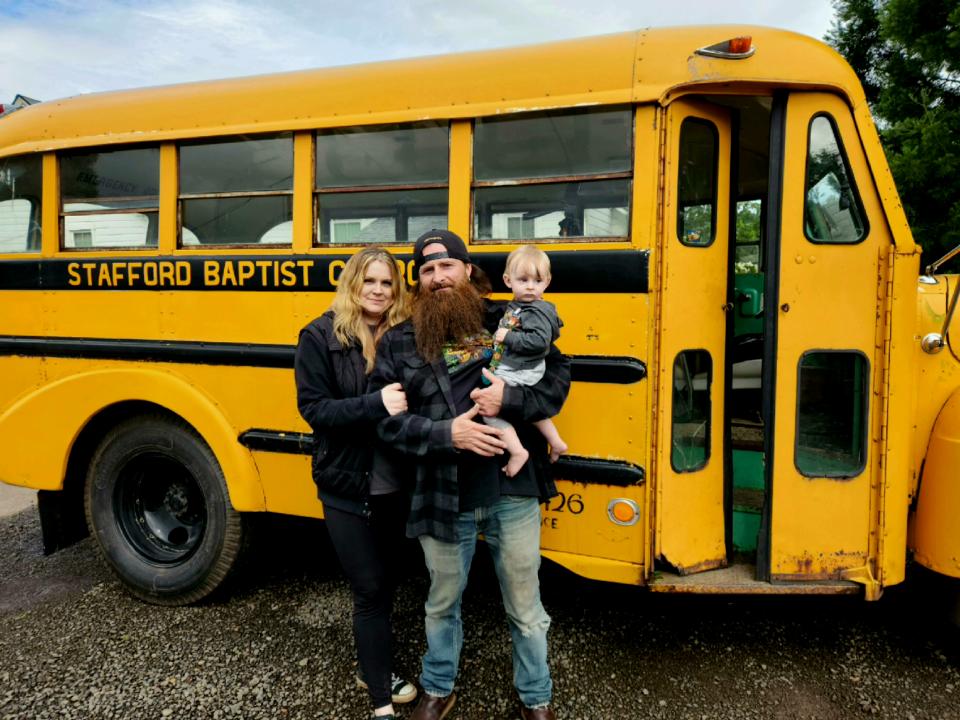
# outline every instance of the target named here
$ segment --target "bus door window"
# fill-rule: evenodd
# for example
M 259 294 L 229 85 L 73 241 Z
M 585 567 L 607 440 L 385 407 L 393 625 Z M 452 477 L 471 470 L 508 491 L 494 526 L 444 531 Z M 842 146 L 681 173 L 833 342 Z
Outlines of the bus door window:
M 412 243 L 415 238 L 433 228 L 446 228 L 448 221 L 449 129 L 447 122 L 424 122 L 415 124 L 345 128 L 317 131 L 316 136 L 316 240 L 321 244 Z
M 804 230 L 807 238 L 813 243 L 857 243 L 865 238 L 868 231 L 863 210 L 833 121 L 828 115 L 818 115 L 810 122 L 804 212 Z
M 40 250 L 41 235 L 42 157 L 38 154 L 33 155 L 0 159 L 0 253 L 12 253 L 35 252 Z
M 674 363 L 673 372 L 672 438 L 671 465 L 676 472 L 690 472 L 704 467 L 710 456 L 710 432 L 712 377 L 712 359 L 706 350 L 687 350 L 678 354 Z
M 713 124 L 697 118 L 685 118 L 681 130 L 681 143 L 678 163 L 679 169 L 677 234 L 680 241 L 686 245 L 709 246 L 716 236 L 716 202 L 718 151 L 718 138 L 716 128 Z
M 61 242 L 63 249 L 156 248 L 158 236 L 159 180 L 159 148 L 154 146 L 115 150 L 87 151 L 64 153 L 59 155 L 61 193 L 62 235 Z
M 179 148 L 179 180 L 181 231 L 181 246 L 212 245 L 249 245 L 270 244 L 290 245 L 292 241 L 293 145 L 292 134 L 268 137 L 241 137 L 202 143 L 182 143 Z
M 821 352 L 806 352 L 801 359 L 798 373 L 796 442 L 795 463 L 798 470 L 807 477 L 855 477 L 862 472 L 866 460 L 867 402 L 868 398 L 869 362 L 860 352 Z
M 632 112 L 628 107 L 598 110 L 571 110 L 477 119 L 474 133 L 474 236 L 476 240 L 523 241 L 581 237 L 626 239 L 629 232 L 629 200 L 632 170 Z

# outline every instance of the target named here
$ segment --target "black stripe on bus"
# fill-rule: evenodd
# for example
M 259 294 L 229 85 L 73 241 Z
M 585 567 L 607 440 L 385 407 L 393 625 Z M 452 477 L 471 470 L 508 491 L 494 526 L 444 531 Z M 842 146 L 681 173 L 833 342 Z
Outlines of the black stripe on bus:
M 350 255 L 297 255 L 135 256 L 96 258 L 79 253 L 71 258 L 13 260 L 0 263 L 0 290 L 225 291 L 329 292 L 334 290 L 333 281 Z M 648 293 L 649 252 L 645 250 L 585 250 L 549 252 L 553 269 L 549 293 Z M 474 253 L 473 259 L 489 276 L 496 291 L 506 292 L 502 277 L 506 256 L 504 252 Z M 397 259 L 409 263 L 413 255 L 397 254 Z
M 239 366 L 291 369 L 294 365 L 295 347 L 291 345 L 269 344 L 111 339 L 8 336 L 0 336 L 0 356 L 46 357 L 142 361 L 210 365 Z M 570 356 L 572 379 L 576 381 L 615 384 L 631 384 L 646 378 L 646 365 L 636 358 L 612 356 Z
M 584 484 L 597 484 L 624 487 L 642 485 L 645 480 L 645 473 L 643 468 L 628 462 L 611 460 L 604 460 L 579 456 L 562 456 L 553 466 L 553 473 L 556 478 Z M 307 433 L 274 431 L 261 429 L 251 429 L 241 434 L 238 439 L 248 449 L 265 452 L 288 454 L 308 455 L 312 452 L 313 436 Z

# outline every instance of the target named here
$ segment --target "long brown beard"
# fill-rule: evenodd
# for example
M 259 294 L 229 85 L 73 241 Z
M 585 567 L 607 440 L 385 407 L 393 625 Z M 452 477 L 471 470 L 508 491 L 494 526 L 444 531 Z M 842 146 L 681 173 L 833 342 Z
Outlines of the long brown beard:
M 420 354 L 425 360 L 432 361 L 440 357 L 442 348 L 446 344 L 483 331 L 483 301 L 481 296 L 468 280 L 453 287 L 451 291 L 438 293 L 419 288 L 413 304 L 412 315 L 417 348 Z

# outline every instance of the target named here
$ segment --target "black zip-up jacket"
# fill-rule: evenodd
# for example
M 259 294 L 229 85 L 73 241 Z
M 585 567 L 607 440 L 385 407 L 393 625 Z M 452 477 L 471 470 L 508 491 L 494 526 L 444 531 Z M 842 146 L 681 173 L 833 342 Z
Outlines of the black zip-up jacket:
M 369 477 L 373 461 L 377 422 L 389 416 L 379 391 L 367 392 L 368 379 L 365 370 L 365 362 L 359 342 L 344 348 L 333 331 L 333 311 L 328 311 L 301 330 L 295 357 L 295 374 L 298 409 L 314 432 L 313 478 L 318 487 L 318 495 L 324 504 L 355 514 L 368 515 Z

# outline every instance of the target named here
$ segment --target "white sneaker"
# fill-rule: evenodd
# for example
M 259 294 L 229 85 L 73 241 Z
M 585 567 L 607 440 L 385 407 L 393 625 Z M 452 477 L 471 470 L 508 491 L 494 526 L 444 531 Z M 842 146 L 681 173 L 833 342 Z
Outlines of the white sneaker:
M 392 703 L 397 704 L 405 704 L 413 701 L 417 696 L 418 692 L 415 686 L 395 674 L 391 674 L 391 683 Z M 368 689 L 368 686 L 358 673 L 356 677 L 357 688 Z

